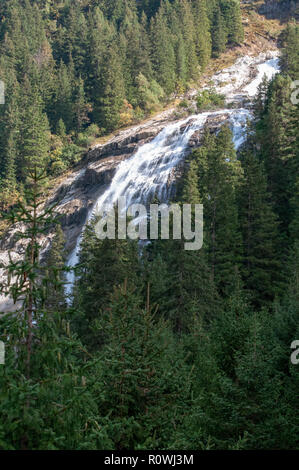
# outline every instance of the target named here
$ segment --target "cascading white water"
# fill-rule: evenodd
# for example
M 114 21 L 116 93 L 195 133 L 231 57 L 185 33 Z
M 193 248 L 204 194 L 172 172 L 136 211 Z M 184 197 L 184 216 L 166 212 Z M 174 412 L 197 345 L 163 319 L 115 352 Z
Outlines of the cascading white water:
M 203 128 L 208 118 L 223 114 L 225 121 L 229 116 L 236 150 L 244 143 L 246 123 L 252 116 L 250 109 L 242 107 L 237 109 L 225 109 L 213 112 L 205 112 L 168 125 L 161 131 L 159 135 L 150 142 L 140 147 L 132 157 L 120 163 L 118 168 L 109 188 L 100 196 L 87 218 L 87 222 L 91 219 L 94 213 L 105 204 L 114 204 L 121 196 L 126 198 L 128 208 L 134 202 L 147 203 L 156 194 L 161 202 L 169 200 L 171 188 L 168 183 L 172 172 L 186 155 L 190 139 L 195 132 Z M 246 56 L 238 60 L 234 66 L 213 77 L 216 90 L 224 94 L 229 101 L 240 101 L 245 98 L 249 99 L 254 96 L 265 74 L 269 80 L 279 71 L 278 53 L 274 52 L 269 60 L 254 58 Z M 68 261 L 68 267 L 77 266 L 82 233 Z M 66 294 L 70 297 L 75 278 L 71 271 L 67 276 Z M 254 80 L 249 79 L 252 65 L 256 65 L 256 72 Z

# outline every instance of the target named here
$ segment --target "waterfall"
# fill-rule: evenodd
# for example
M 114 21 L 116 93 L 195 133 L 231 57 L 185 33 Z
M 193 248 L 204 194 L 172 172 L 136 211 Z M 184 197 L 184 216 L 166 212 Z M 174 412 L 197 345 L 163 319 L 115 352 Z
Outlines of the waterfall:
M 114 204 L 121 196 L 126 197 L 127 206 L 137 202 L 145 203 L 151 200 L 153 196 L 157 195 L 160 201 L 169 201 L 171 194 L 171 185 L 169 185 L 169 179 L 173 171 L 183 159 L 188 149 L 190 139 L 196 131 L 203 129 L 208 119 L 218 115 L 224 116 L 224 121 L 229 118 L 235 146 L 238 150 L 245 140 L 245 134 L 246 122 L 252 118 L 252 114 L 250 110 L 250 101 L 256 94 L 259 85 L 265 74 L 269 80 L 279 71 L 279 61 L 277 51 L 270 53 L 271 58 L 267 60 L 265 55 L 255 58 L 246 56 L 238 60 L 233 66 L 214 76 L 213 80 L 217 91 L 223 93 L 229 102 L 241 102 L 245 98 L 249 101 L 248 108 L 227 109 L 211 112 L 206 112 L 191 116 L 186 119 L 167 125 L 151 142 L 143 145 L 128 159 L 121 162 L 109 187 L 98 199 L 87 217 L 86 224 L 90 221 L 94 213 L 104 204 Z M 77 265 L 79 260 L 79 250 L 82 237 L 82 232 L 68 261 L 68 266 L 73 267 Z M 67 275 L 67 284 L 66 291 L 67 297 L 71 295 L 75 277 L 74 273 L 70 271 Z M 256 72 L 254 79 L 250 81 L 250 72 L 254 64 Z

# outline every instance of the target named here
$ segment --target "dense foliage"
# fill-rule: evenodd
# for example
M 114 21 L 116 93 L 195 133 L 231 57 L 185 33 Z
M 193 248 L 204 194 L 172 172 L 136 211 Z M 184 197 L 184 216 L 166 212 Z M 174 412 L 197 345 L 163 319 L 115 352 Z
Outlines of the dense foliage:
M 44 174 L 27 168 L 39 166 L 47 154 L 46 128 L 58 125 L 61 140 L 72 128 L 74 115 L 61 115 L 73 104 L 82 110 L 91 99 L 90 90 L 99 85 L 105 87 L 94 96 L 93 108 L 98 123 L 115 122 L 117 98 L 126 96 L 134 108 L 148 105 L 150 96 L 158 97 L 153 90 L 171 94 L 179 77 L 170 73 L 169 61 L 176 61 L 172 41 L 163 42 L 167 21 L 177 22 L 175 11 L 186 11 L 183 21 L 190 19 L 189 2 L 129 2 L 96 1 L 92 15 L 82 1 L 59 8 L 56 1 L 42 1 L 33 21 L 28 14 L 28 43 L 18 38 L 18 16 L 31 8 L 28 2 L 5 2 L 7 10 L 12 5 L 20 10 L 15 18 L 14 39 L 7 33 L 10 15 L 6 16 L 2 30 L 6 45 L 16 52 L 5 55 L 4 62 L 10 61 L 12 94 L 5 109 L 6 123 L 2 130 L 8 150 L 5 154 L 5 184 L 12 189 L 17 170 L 23 177 L 25 203 L 19 203 L 5 215 L 12 223 L 19 222 L 19 236 L 30 241 L 24 261 L 11 263 L 8 280 L 1 288 L 22 303 L 19 314 L 1 317 L 0 339 L 6 343 L 6 365 L 0 367 L 0 449 L 185 449 L 298 449 L 299 416 L 298 407 L 299 368 L 290 362 L 291 342 L 299 336 L 298 283 L 299 250 L 298 161 L 298 106 L 291 101 L 291 82 L 298 72 L 298 27 L 290 24 L 282 35 L 282 71 L 272 82 L 262 82 L 254 107 L 255 117 L 240 155 L 236 155 L 229 127 L 225 126 L 216 134 L 206 129 L 203 145 L 189 156 L 177 196 L 177 202 L 203 203 L 205 208 L 205 233 L 203 250 L 186 252 L 178 240 L 154 241 L 141 252 L 137 242 L 97 240 L 92 225 L 85 230 L 72 307 L 64 305 L 64 236 L 59 228 L 44 265 L 39 264 L 39 238 L 55 221 L 55 207 L 39 212 Z M 107 50 L 101 41 L 105 36 L 84 32 L 90 22 L 99 22 L 111 39 L 116 33 L 125 55 L 127 40 L 138 40 L 138 35 L 128 33 L 135 20 L 134 33 L 144 26 L 142 47 L 156 47 L 155 53 L 142 64 L 143 73 L 134 65 L 145 91 L 142 106 L 132 75 L 122 67 L 139 56 L 130 56 L 123 63 L 112 42 Z M 54 63 L 51 54 L 45 68 L 35 67 L 29 52 L 45 27 L 53 36 Z M 54 96 L 44 87 L 53 73 L 58 73 L 59 85 L 55 92 L 68 97 L 63 106 L 50 109 Z M 210 1 L 207 18 L 214 18 L 214 28 L 219 27 L 219 5 L 228 9 L 237 2 Z M 101 66 L 97 61 L 102 55 L 87 53 L 91 40 L 98 41 L 92 48 L 110 56 Z M 182 34 L 191 31 L 189 27 L 174 37 L 183 45 L 189 40 L 188 53 L 192 54 L 193 41 Z M 79 99 L 74 102 L 69 77 L 80 72 L 81 80 L 74 79 Z M 32 83 L 34 76 L 38 85 L 44 72 L 46 77 L 40 92 Z M 193 58 L 184 61 L 190 66 L 183 82 L 192 76 Z M 20 149 L 24 152 L 21 165 L 12 162 Z M 24 85 L 22 97 L 28 105 L 20 106 L 20 82 Z M 91 70 L 98 70 L 104 81 L 96 79 Z M 91 69 L 86 69 L 86 59 L 95 61 Z M 157 56 L 167 53 L 167 64 Z M 201 8 L 206 3 L 198 1 L 191 4 Z M 111 79 L 119 88 L 107 86 Z
M 46 164 L 49 174 L 58 174 L 80 159 L 80 154 L 96 137 L 133 122 L 158 109 L 160 104 L 176 93 L 181 94 L 191 82 L 197 79 L 212 56 L 216 56 L 227 47 L 241 42 L 243 38 L 239 2 L 234 0 L 195 0 L 153 1 L 119 0 L 110 1 L 48 0 L 2 0 L 0 10 L 0 77 L 6 87 L 6 104 L 0 108 L 0 184 L 6 194 L 1 204 L 13 203 L 26 181 L 27 171 L 35 165 L 43 169 Z

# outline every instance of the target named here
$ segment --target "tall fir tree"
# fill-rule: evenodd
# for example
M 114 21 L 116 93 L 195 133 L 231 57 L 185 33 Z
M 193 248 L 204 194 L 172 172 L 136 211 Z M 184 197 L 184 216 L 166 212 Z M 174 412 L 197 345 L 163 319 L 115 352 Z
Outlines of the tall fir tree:
M 240 216 L 243 238 L 243 267 L 242 272 L 246 289 L 251 293 L 253 302 L 259 306 L 270 303 L 279 292 L 281 287 L 281 262 L 279 258 L 278 245 L 279 236 L 278 227 L 278 220 L 274 213 L 271 202 L 271 196 L 268 191 L 267 186 L 267 181 L 263 166 L 256 157 L 249 151 L 242 157 L 242 164 L 244 172 L 244 177 L 241 185 L 239 202 L 240 212 Z
M 118 125 L 120 121 L 120 113 L 122 108 L 123 108 L 125 96 L 125 86 L 123 76 L 122 65 L 119 61 L 116 45 L 112 44 L 105 56 L 105 59 L 101 71 L 101 88 L 100 95 L 97 99 L 94 109 L 94 116 L 98 124 L 108 132 L 114 130 Z

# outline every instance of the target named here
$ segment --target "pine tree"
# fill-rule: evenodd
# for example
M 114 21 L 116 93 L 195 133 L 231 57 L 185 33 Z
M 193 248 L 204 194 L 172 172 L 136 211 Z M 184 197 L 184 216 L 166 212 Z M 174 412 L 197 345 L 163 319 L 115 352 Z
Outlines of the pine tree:
M 105 338 L 109 338 L 100 354 L 103 371 L 100 382 L 106 384 L 104 392 L 101 396 L 100 408 L 105 415 L 109 415 L 110 433 L 117 449 L 157 448 L 157 446 L 167 446 L 170 438 L 179 424 L 184 406 L 188 406 L 191 374 L 183 361 L 183 353 L 180 347 L 175 345 L 173 335 L 163 320 L 156 319 L 155 311 L 147 300 L 146 305 L 142 305 L 139 296 L 126 282 L 111 294 L 111 300 L 106 314 L 99 320 L 96 328 L 99 334 L 103 334 Z
M 77 285 L 76 287 L 75 304 L 82 314 L 78 320 L 78 325 L 82 327 L 81 333 L 89 348 L 93 348 L 102 342 L 101 337 L 95 337 L 93 331 L 93 323 L 99 316 L 101 311 L 106 309 L 112 292 L 114 287 L 123 283 L 126 277 L 130 277 L 131 281 L 137 283 L 138 269 L 138 255 L 136 243 L 125 240 L 99 240 L 96 236 L 93 223 L 85 229 L 83 242 L 81 246 L 80 259 Z
M 228 126 L 224 126 L 217 137 L 206 134 L 204 146 L 195 153 L 199 170 L 199 189 L 204 207 L 206 233 L 204 245 L 208 251 L 209 261 L 216 284 L 222 293 L 233 288 L 235 268 L 239 266 L 241 259 L 241 253 L 240 248 L 241 242 L 240 238 L 236 192 L 241 176 L 240 164 L 237 160 L 231 132 Z
M 98 124 L 108 132 L 113 130 L 118 126 L 120 119 L 120 113 L 123 106 L 124 105 L 125 93 L 124 83 L 122 69 L 122 65 L 119 61 L 116 47 L 112 44 L 107 53 L 101 71 L 101 91 L 100 96 L 97 100 L 94 110 L 94 116 Z
M 241 223 L 243 235 L 243 269 L 242 271 L 246 288 L 252 294 L 254 303 L 258 305 L 263 305 L 268 302 L 273 301 L 275 294 L 279 292 L 281 267 L 278 250 L 278 223 L 271 204 L 271 197 L 267 190 L 267 182 L 262 164 L 258 160 L 250 151 L 242 158 L 242 164 L 244 172 L 244 178 L 240 190 L 240 198 L 239 202 Z
M 299 29 L 298 25 L 290 23 L 282 33 L 281 36 L 281 40 L 283 45 L 282 54 L 280 61 L 281 69 L 286 73 L 294 80 L 298 79 L 299 67 L 298 47 L 299 41 Z
M 67 131 L 70 131 L 72 128 L 74 120 L 73 107 L 73 83 L 74 79 L 71 67 L 68 67 L 61 61 L 59 66 L 57 80 L 55 95 L 54 99 L 53 108 L 51 115 L 51 121 L 55 127 L 60 119 L 62 119 L 66 127 Z
M 49 250 L 46 256 L 45 267 L 42 268 L 46 271 L 46 278 L 48 282 L 45 305 L 48 311 L 60 311 L 65 306 L 64 287 L 64 270 L 66 258 L 64 253 L 65 237 L 60 225 L 57 225 L 56 232 Z
M 173 92 L 175 88 L 175 57 L 173 45 L 170 39 L 170 33 L 165 19 L 161 13 L 158 13 L 151 21 L 151 32 L 152 54 L 152 59 L 155 76 L 156 81 L 161 85 L 167 94 L 169 94 Z
M 22 148 L 17 162 L 18 176 L 22 181 L 26 181 L 27 174 L 35 168 L 42 169 L 47 165 L 48 155 L 50 143 L 50 136 L 49 123 L 46 115 L 43 111 L 41 98 L 35 90 L 31 90 L 28 95 L 26 106 L 22 114 L 22 118 L 23 122 L 21 131 L 22 133 Z
M 195 9 L 195 16 L 196 20 L 195 24 L 196 46 L 196 50 L 200 66 L 204 70 L 208 63 L 211 57 L 212 51 L 212 40 L 210 30 L 210 24 L 207 12 L 207 0 L 197 0 L 194 7 Z
M 213 18 L 212 27 L 212 48 L 214 57 L 218 57 L 225 49 L 227 42 L 227 33 L 223 16 L 219 5 L 215 11 Z
M 233 45 L 237 45 L 242 43 L 244 39 L 244 31 L 242 26 L 242 22 L 240 6 L 240 0 L 221 0 L 221 9 L 224 19 L 226 25 L 226 29 L 228 34 L 228 42 Z
M 90 122 L 89 114 L 92 110 L 91 105 L 86 102 L 84 87 L 84 81 L 80 76 L 75 87 L 74 94 L 73 115 L 74 113 L 74 127 L 77 133 L 81 131 L 85 125 Z

